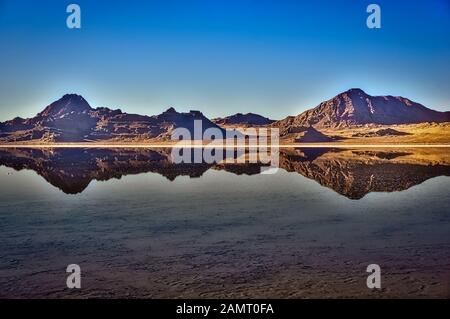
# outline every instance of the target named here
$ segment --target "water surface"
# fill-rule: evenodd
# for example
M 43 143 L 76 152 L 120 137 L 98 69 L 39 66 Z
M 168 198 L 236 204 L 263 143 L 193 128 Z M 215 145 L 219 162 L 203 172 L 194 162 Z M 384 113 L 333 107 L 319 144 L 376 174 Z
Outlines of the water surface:
M 149 297 L 293 297 L 449 297 L 450 251 L 450 152 L 446 149 L 402 149 L 389 151 L 368 149 L 280 149 L 280 168 L 276 174 L 259 174 L 262 163 L 173 164 L 169 149 L 0 149 L 0 297 Z M 366 287 L 366 266 L 374 262 L 382 268 L 382 290 L 373 292 Z M 82 290 L 68 290 L 65 285 L 67 264 L 80 264 L 82 271 Z

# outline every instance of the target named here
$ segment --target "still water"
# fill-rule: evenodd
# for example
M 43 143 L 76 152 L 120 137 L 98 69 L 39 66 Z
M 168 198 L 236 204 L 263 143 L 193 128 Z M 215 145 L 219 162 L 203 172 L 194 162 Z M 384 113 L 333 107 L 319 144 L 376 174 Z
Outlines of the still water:
M 450 150 L 445 148 L 375 150 L 371 149 L 280 149 L 279 170 L 274 174 L 260 174 L 261 163 L 175 164 L 171 162 L 170 149 L 6 149 L 0 149 L 0 297 L 74 298 L 85 297 L 171 298 L 178 297 L 294 298 L 311 297 L 450 297 Z M 382 290 L 371 290 L 366 287 L 366 266 L 374 263 L 380 265 L 382 274 Z M 66 286 L 66 267 L 70 264 L 79 264 L 82 272 L 82 289 L 70 291 Z

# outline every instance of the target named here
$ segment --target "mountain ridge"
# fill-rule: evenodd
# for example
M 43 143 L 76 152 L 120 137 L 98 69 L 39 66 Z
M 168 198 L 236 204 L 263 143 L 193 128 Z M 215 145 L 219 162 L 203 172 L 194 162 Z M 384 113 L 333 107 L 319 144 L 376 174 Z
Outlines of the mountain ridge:
M 403 97 L 387 95 L 388 96 L 373 96 L 369 95 L 359 88 L 353 88 L 339 94 L 330 99 L 323 102 L 311 109 L 309 109 L 295 116 L 289 116 L 272 124 L 274 126 L 286 131 L 290 127 L 313 126 L 317 128 L 330 127 L 348 127 L 369 124 L 387 125 L 404 124 L 414 124 L 426 122 L 446 122 L 450 121 L 450 112 L 441 112 L 430 109 L 420 104 Z
M 194 134 L 194 120 L 200 120 L 202 124 L 202 131 L 211 128 L 219 129 L 224 135 L 226 131 L 209 120 L 199 111 L 192 110 L 187 113 L 179 113 L 172 107 L 160 114 L 151 116 L 125 113 L 118 109 L 111 109 L 104 107 L 92 108 L 82 96 L 75 94 L 67 94 L 46 107 L 34 117 L 25 119 L 17 117 L 12 120 L 0 123 L 0 141 L 15 142 L 38 140 L 45 142 L 84 142 L 96 140 L 124 139 L 129 140 L 145 140 L 150 139 L 169 140 L 173 131 L 177 128 L 187 128 L 193 137 Z
M 329 137 L 321 133 L 321 129 L 358 127 L 366 125 L 395 125 L 433 122 L 435 123 L 450 122 L 450 111 L 444 112 L 435 111 L 403 97 L 385 96 L 372 96 L 359 89 L 349 89 L 318 105 L 295 116 L 289 116 L 281 120 L 275 121 L 255 113 L 239 113 L 223 118 L 208 119 L 199 111 L 193 110 L 187 113 L 179 113 L 172 107 L 157 115 L 152 116 L 126 113 L 121 110 L 102 107 L 93 108 L 81 95 L 67 94 L 47 106 L 34 117 L 25 119 L 19 117 L 0 123 L 0 142 L 4 143 L 38 141 L 44 143 L 110 141 L 125 141 L 136 142 L 156 140 L 161 141 L 168 141 L 176 128 L 187 128 L 193 137 L 194 127 L 194 120 L 201 120 L 203 133 L 208 128 L 217 128 L 225 135 L 227 126 L 265 126 L 279 129 L 281 138 L 290 137 L 296 141 L 323 142 L 336 140 L 334 136 Z

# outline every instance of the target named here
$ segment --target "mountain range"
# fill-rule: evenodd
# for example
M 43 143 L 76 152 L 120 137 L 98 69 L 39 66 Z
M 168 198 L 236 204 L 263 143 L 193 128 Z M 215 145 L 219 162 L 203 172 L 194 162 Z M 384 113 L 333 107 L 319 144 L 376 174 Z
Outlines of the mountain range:
M 74 94 L 67 94 L 48 106 L 34 117 L 26 119 L 18 118 L 0 124 L 0 141 L 15 142 L 38 140 L 42 142 L 86 142 L 112 140 L 140 141 L 145 140 L 169 140 L 173 130 L 177 128 L 186 128 L 193 134 L 194 120 L 201 120 L 203 130 L 213 127 L 225 132 L 226 131 L 209 120 L 200 111 L 191 111 L 187 113 L 179 113 L 173 107 L 158 115 L 150 116 L 124 113 L 119 109 L 114 110 L 103 107 L 93 109 L 82 96 Z
M 292 137 L 295 142 L 328 142 L 340 140 L 340 137 L 323 135 L 322 130 L 338 129 L 351 129 L 362 126 L 396 125 L 422 123 L 437 123 L 450 122 L 450 112 L 438 112 L 406 98 L 389 96 L 370 96 L 360 89 L 350 89 L 298 115 L 275 121 L 257 114 L 251 113 L 244 114 L 240 113 L 223 118 L 208 119 L 199 110 L 181 114 L 171 107 L 161 114 L 150 116 L 124 113 L 119 109 L 114 110 L 104 107 L 92 108 L 82 96 L 75 94 L 67 94 L 49 105 L 34 117 L 25 119 L 18 117 L 0 124 L 0 143 L 22 143 L 93 142 L 97 141 L 122 142 L 169 141 L 174 129 L 184 127 L 193 133 L 195 120 L 201 120 L 203 131 L 209 128 L 218 128 L 223 134 L 231 127 L 267 126 L 278 128 L 282 138 Z M 383 129 L 382 134 L 395 135 L 408 135 L 406 133 Z M 380 132 L 369 132 L 367 136 L 380 136 Z

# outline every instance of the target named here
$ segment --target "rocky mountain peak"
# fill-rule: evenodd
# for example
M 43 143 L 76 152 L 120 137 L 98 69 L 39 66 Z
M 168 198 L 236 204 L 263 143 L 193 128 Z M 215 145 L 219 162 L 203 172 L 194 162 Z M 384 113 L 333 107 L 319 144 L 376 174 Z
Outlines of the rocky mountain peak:
M 362 89 L 358 88 L 352 88 L 348 90 L 343 93 L 340 94 L 346 94 L 356 96 L 367 96 L 367 95 Z
M 408 124 L 426 122 L 442 122 L 449 121 L 449 116 L 445 113 L 432 110 L 410 100 L 402 97 L 384 96 L 372 96 L 357 88 L 353 88 L 343 92 L 328 100 L 321 103 L 317 106 L 298 115 L 294 118 L 288 118 L 274 123 L 275 126 L 284 127 L 287 132 L 290 126 L 307 126 L 312 125 L 316 127 L 346 127 L 370 124 L 388 125 L 397 124 Z
M 166 111 L 162 112 L 164 113 L 177 113 L 176 109 L 173 107 L 168 108 Z
M 90 106 L 88 102 L 80 95 L 74 94 L 65 94 L 63 97 L 49 105 L 40 113 L 37 115 L 40 117 L 56 117 L 61 116 L 65 114 L 78 113 L 88 112 L 94 110 Z

